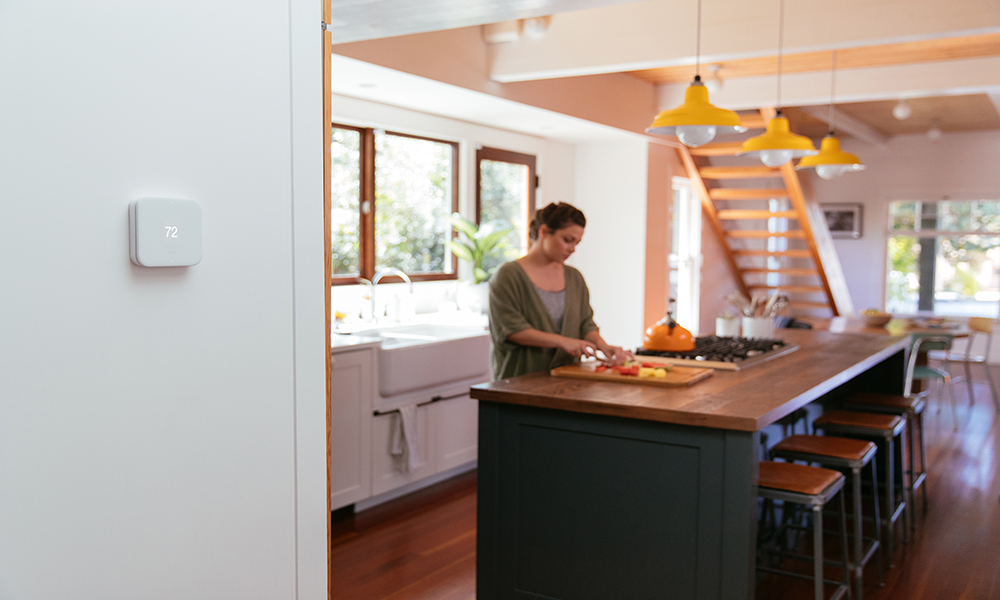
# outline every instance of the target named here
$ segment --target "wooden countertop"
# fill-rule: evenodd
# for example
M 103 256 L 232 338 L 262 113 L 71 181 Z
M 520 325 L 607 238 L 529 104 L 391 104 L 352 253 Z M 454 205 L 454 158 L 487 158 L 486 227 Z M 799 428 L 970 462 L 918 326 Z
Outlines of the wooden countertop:
M 667 389 L 647 386 L 552 377 L 546 373 L 539 373 L 473 386 L 471 397 L 479 400 L 696 426 L 743 431 L 758 431 L 800 408 L 906 347 L 909 336 L 838 333 L 823 331 L 781 329 L 775 336 L 802 348 L 797 351 L 737 372 L 717 371 L 710 377 L 689 387 Z

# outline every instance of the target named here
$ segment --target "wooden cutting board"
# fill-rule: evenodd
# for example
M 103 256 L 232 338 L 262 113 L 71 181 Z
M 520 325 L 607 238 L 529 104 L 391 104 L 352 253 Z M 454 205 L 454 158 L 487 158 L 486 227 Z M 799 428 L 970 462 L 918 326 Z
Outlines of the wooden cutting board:
M 609 369 L 599 372 L 593 370 L 597 363 L 590 362 L 563 366 L 551 370 L 550 375 L 558 377 L 564 377 L 623 383 L 661 387 L 678 387 L 689 386 L 712 375 L 713 369 L 674 366 L 672 370 L 667 372 L 665 377 L 659 378 L 622 375 Z

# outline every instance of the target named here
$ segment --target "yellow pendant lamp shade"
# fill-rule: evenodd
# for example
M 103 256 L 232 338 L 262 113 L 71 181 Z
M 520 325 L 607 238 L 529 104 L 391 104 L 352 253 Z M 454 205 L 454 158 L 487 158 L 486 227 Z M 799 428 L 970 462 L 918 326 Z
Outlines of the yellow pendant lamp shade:
M 822 139 L 820 152 L 816 155 L 804 157 L 797 165 L 795 169 L 815 168 L 818 176 L 825 180 L 829 180 L 839 176 L 848 171 L 860 171 L 866 169 L 856 155 L 841 151 L 839 139 L 831 133 Z
M 779 111 L 778 115 L 770 120 L 764 134 L 747 139 L 736 156 L 757 156 L 766 166 L 779 167 L 792 159 L 814 155 L 818 152 L 809 138 L 791 132 L 787 118 L 782 116 Z
M 708 91 L 697 75 L 694 82 L 686 89 L 684 103 L 676 108 L 660 112 L 645 132 L 652 134 L 675 135 L 688 147 L 697 147 L 709 142 L 718 134 L 746 132 L 746 128 L 742 126 L 739 116 L 735 112 L 713 106 L 709 101 Z

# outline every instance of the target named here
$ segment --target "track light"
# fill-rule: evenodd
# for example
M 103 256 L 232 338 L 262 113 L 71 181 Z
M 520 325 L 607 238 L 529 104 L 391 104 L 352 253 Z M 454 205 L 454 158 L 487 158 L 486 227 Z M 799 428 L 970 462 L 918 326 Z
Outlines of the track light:
M 896 105 L 892 108 L 892 113 L 895 118 L 899 120 L 907 120 L 912 114 L 912 110 L 910 106 L 906 104 L 905 100 L 900 99 Z

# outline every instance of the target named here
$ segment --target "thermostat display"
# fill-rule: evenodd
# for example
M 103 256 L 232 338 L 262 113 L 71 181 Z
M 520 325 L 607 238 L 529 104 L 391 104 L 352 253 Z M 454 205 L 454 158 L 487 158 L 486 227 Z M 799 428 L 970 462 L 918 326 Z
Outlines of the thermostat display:
M 159 198 L 138 198 L 129 204 L 130 238 L 130 259 L 137 265 L 147 267 L 163 267 L 192 266 L 198 264 L 202 257 L 202 211 L 199 203 L 195 200 Z

